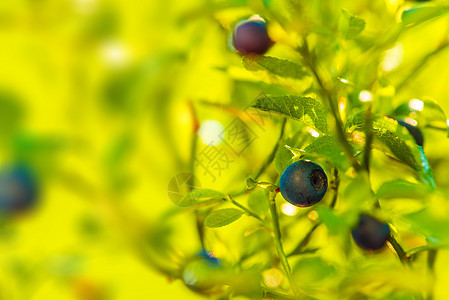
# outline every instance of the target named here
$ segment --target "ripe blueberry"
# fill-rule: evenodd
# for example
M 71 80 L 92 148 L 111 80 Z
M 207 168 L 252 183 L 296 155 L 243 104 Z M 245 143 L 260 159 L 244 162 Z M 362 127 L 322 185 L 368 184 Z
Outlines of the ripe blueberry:
M 246 55 L 249 54 L 258 54 L 260 55 L 266 53 L 272 44 L 272 42 L 268 35 L 265 22 L 260 20 L 250 20 L 239 24 L 234 28 L 232 39 L 234 47 L 241 53 Z
M 405 127 L 414 138 L 417 144 L 422 147 L 423 145 L 423 136 L 420 130 L 416 127 L 410 124 L 409 124 L 402 120 L 398 120 L 397 122 L 401 125 Z
M 360 215 L 359 223 L 356 228 L 352 230 L 352 234 L 353 238 L 357 245 L 363 249 L 368 250 L 378 250 L 382 248 L 385 244 L 387 240 L 390 235 L 390 229 L 388 225 L 384 223 L 380 222 L 373 218 L 366 215 Z
M 326 192 L 328 183 L 327 182 L 327 177 L 323 169 L 315 163 L 310 161 L 300 160 L 302 161 L 297 161 L 291 164 L 285 169 L 280 178 L 280 191 L 285 200 L 298 207 L 307 207 L 316 204 L 322 199 Z
M 31 170 L 27 167 L 23 165 L 17 165 L 13 167 L 6 169 L 0 171 L 0 213 L 6 213 L 17 212 L 29 208 L 35 204 L 37 196 L 37 186 L 35 178 Z

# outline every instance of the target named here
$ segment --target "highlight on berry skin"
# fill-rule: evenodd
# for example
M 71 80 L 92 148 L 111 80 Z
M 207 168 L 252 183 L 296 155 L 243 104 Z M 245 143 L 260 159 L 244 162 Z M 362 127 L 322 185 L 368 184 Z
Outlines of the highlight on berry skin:
M 236 51 L 241 54 L 246 55 L 261 55 L 266 53 L 272 45 L 273 43 L 268 34 L 265 20 L 258 16 L 254 16 L 246 20 L 239 22 L 235 27 L 232 34 L 232 44 Z

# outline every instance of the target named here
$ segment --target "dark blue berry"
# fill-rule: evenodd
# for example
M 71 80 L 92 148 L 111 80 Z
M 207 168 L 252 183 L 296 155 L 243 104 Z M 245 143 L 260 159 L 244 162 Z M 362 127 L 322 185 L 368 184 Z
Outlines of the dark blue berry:
M 252 21 L 247 21 L 236 26 L 233 32 L 233 37 L 232 39 L 234 47 L 241 53 L 246 55 L 249 54 L 258 54 L 260 55 L 266 53 L 272 44 L 272 42 L 268 35 L 266 28 L 265 21 L 254 20 Z
M 21 211 L 30 208 L 35 204 L 38 192 L 37 187 L 36 180 L 32 171 L 27 167 L 23 165 L 17 165 L 10 168 L 4 169 L 0 171 L 0 213 L 9 213 Z
M 327 177 L 323 169 L 316 163 L 309 161 L 301 160 L 291 164 L 285 169 L 280 178 L 280 191 L 285 200 L 296 206 L 303 207 L 307 207 L 318 203 L 326 193 L 328 184 L 327 181 Z
M 423 136 L 421 130 L 416 127 L 410 124 L 409 124 L 402 120 L 398 120 L 397 122 L 401 125 L 405 127 L 414 138 L 417 144 L 418 145 L 422 147 L 423 145 Z
M 360 215 L 359 223 L 356 228 L 352 230 L 352 234 L 353 238 L 357 245 L 363 249 L 368 250 L 373 250 L 373 251 L 381 249 L 385 244 L 387 240 L 390 235 L 390 229 L 388 225 L 384 223 L 380 222 L 373 218 L 366 215 Z

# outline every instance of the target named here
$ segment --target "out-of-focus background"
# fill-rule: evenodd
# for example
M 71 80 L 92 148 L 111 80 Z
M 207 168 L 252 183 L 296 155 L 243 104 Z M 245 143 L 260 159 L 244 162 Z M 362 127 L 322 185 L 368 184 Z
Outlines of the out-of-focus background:
M 380 36 L 398 21 L 397 10 L 402 5 L 416 5 L 402 1 L 327 1 L 299 12 L 304 19 L 296 18 L 294 10 L 285 1 L 278 7 L 270 1 L 155 0 L 151 1 L 53 0 L 0 1 L 0 170 L 20 165 L 30 171 L 35 184 L 35 203 L 29 207 L 3 212 L 0 219 L 0 299 L 59 299 L 201 299 L 199 295 L 188 289 L 181 280 L 170 281 L 170 268 L 176 269 L 177 258 L 195 255 L 201 249 L 192 212 L 179 214 L 169 226 L 159 224 L 168 214 L 179 212 L 168 193 L 170 181 L 178 174 L 192 171 L 191 142 L 195 126 L 200 126 L 197 153 L 205 153 L 210 145 L 220 145 L 221 163 L 204 170 L 197 164 L 197 174 L 201 186 L 228 192 L 243 189 L 246 177 L 258 169 L 269 153 L 278 135 L 278 119 L 258 120 L 244 109 L 262 92 L 283 93 L 273 85 L 265 83 L 242 67 L 241 58 L 229 45 L 229 37 L 235 23 L 254 14 L 273 13 L 265 17 L 283 21 L 283 27 L 274 21 L 268 31 L 277 43 L 268 54 L 282 58 L 298 58 L 291 47 L 305 25 L 334 20 L 343 7 L 364 17 L 369 38 Z M 447 36 L 448 21 L 446 17 L 413 28 L 386 52 L 382 52 L 382 71 L 373 66 L 372 72 L 383 72 L 395 84 Z M 427 63 L 425 69 L 394 98 L 392 107 L 416 97 L 428 96 L 436 99 L 445 111 L 449 112 L 447 86 L 449 53 L 443 51 Z M 448 143 L 439 132 L 424 131 L 426 140 L 439 139 L 440 144 L 430 144 L 426 149 L 433 162 L 438 162 L 435 172 L 438 184 L 445 189 L 449 186 L 447 151 Z M 247 244 L 210 234 L 209 238 L 217 255 L 232 261 Z M 247 133 L 248 148 L 231 137 L 216 138 L 225 130 L 234 130 L 236 116 L 250 124 Z M 324 62 L 337 68 L 362 54 L 357 50 L 330 48 L 337 60 Z M 236 233 L 230 228 L 223 231 L 224 236 L 231 237 Z M 449 255 L 442 255 L 441 260 L 449 260 Z M 302 86 L 296 86 L 295 92 L 301 92 Z M 172 245 L 166 245 L 168 235 Z

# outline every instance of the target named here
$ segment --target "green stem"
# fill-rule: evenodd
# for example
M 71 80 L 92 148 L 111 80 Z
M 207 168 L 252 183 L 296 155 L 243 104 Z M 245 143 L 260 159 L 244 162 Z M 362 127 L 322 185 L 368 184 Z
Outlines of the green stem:
M 394 249 L 400 260 L 404 265 L 409 264 L 410 262 L 409 258 L 406 253 L 403 249 L 399 244 L 395 238 L 391 235 L 388 237 L 388 241 Z
M 332 185 L 331 187 L 334 192 L 332 201 L 330 205 L 331 208 L 334 208 L 336 204 L 338 197 L 338 192 L 340 181 L 339 173 L 337 168 L 334 168 L 333 173 L 333 178 Z
M 231 203 L 244 211 L 250 216 L 260 221 L 266 228 L 271 230 L 270 227 L 267 222 L 263 219 L 257 214 L 252 211 L 246 207 L 239 203 L 234 200 L 231 195 L 227 195 L 227 196 Z
M 264 163 L 260 168 L 256 174 L 254 179 L 257 180 L 258 178 L 266 169 L 272 162 L 274 159 L 282 140 L 284 133 L 287 121 L 287 118 L 283 118 L 280 133 L 275 145 L 272 150 L 270 154 Z
M 351 164 L 356 171 L 360 171 L 360 166 L 354 156 L 353 150 L 347 139 L 345 134 L 343 130 L 344 126 L 337 108 L 334 104 L 332 100 L 331 92 L 329 90 L 324 84 L 320 76 L 317 71 L 312 58 L 308 49 L 307 39 L 304 39 L 304 45 L 299 50 L 304 59 L 305 63 L 313 74 L 317 83 L 320 87 L 322 91 L 324 100 L 325 100 L 327 105 L 330 109 L 335 121 L 336 125 L 337 137 L 342 147 L 344 152 L 348 158 Z
M 259 169 L 255 174 L 253 179 L 256 180 L 258 179 L 272 162 L 273 161 L 283 138 L 287 121 L 287 118 L 284 118 L 281 127 L 280 133 L 275 145 L 272 150 L 269 156 L 268 157 Z M 245 187 L 244 189 L 240 191 L 233 194 L 232 195 L 233 197 L 237 197 L 242 195 L 248 192 L 248 191 Z
M 278 191 L 270 193 L 270 211 L 272 219 L 273 225 L 274 237 L 274 241 L 276 249 L 282 265 L 289 281 L 291 289 L 294 291 L 291 278 L 291 269 L 284 251 L 283 246 L 281 240 L 281 234 L 278 215 L 277 212 L 275 199 Z
M 371 110 L 372 108 L 370 105 L 365 116 L 366 120 L 364 128 L 365 135 L 366 139 L 365 143 L 363 161 L 363 166 L 365 170 L 369 173 L 370 169 L 370 165 L 371 147 L 373 140 L 374 134 L 373 136 L 372 125 L 372 114 Z
M 408 76 L 405 77 L 398 85 L 396 89 L 396 93 L 398 94 L 400 90 L 402 90 L 410 80 L 418 74 L 427 64 L 428 60 L 449 46 L 449 41 L 446 37 L 435 50 L 428 54 L 424 57 L 422 59 L 414 68 L 411 72 L 408 72 Z
M 434 281 L 435 273 L 434 266 L 436 259 L 437 254 L 437 250 L 435 249 L 430 249 L 428 252 L 427 262 L 428 270 L 430 274 L 431 278 L 431 285 L 429 288 L 427 300 L 431 300 L 434 299 L 434 290 L 433 292 L 434 286 Z
M 191 142 L 189 167 L 191 176 L 189 180 L 189 192 L 192 192 L 193 188 L 195 185 L 195 159 L 197 147 L 198 136 L 197 132 L 199 128 L 199 122 L 193 102 L 189 101 L 189 107 L 190 111 L 193 121 Z M 204 242 L 204 219 L 201 217 L 199 212 L 195 209 L 196 225 L 198 235 L 203 249 L 205 245 Z
M 290 252 L 287 256 L 288 257 L 296 255 L 301 253 L 310 240 L 311 237 L 313 233 L 321 224 L 322 223 L 318 223 L 314 225 L 313 226 L 306 235 L 301 241 L 295 248 L 295 249 Z

